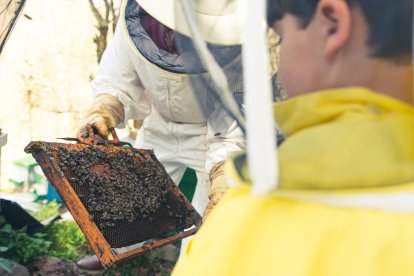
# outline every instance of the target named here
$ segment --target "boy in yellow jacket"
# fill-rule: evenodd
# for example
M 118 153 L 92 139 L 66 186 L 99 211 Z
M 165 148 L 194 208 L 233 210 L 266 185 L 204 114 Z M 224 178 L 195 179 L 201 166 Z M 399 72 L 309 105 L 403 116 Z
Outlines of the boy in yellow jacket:
M 279 149 L 280 170 L 279 189 L 264 197 L 252 196 L 247 166 L 243 155 L 227 162 L 227 175 L 234 188 L 230 189 L 186 249 L 172 275 L 414 275 L 414 103 L 412 47 L 413 0 L 316 0 L 312 1 L 290 0 L 268 0 L 268 19 L 270 24 L 282 38 L 279 72 L 283 84 L 292 98 L 285 102 L 275 104 L 275 117 L 287 138 Z

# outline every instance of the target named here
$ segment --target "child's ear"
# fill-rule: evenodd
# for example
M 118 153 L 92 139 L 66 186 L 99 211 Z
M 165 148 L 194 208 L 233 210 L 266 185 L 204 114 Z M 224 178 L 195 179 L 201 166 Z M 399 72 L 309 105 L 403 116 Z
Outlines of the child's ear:
M 325 42 L 324 53 L 325 58 L 330 59 L 337 53 L 339 49 L 345 45 L 348 40 L 350 36 L 351 26 L 351 14 L 350 9 L 348 5 L 345 0 L 321 0 L 317 6 L 316 17 L 320 24 L 323 38 Z

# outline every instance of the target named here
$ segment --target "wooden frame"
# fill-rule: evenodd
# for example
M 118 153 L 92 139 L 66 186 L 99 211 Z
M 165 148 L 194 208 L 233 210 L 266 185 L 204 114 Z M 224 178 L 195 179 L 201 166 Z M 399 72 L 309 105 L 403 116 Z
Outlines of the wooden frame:
M 146 251 L 161 247 L 191 235 L 197 231 L 201 224 L 201 215 L 195 214 L 193 227 L 189 229 L 172 236 L 158 240 L 149 242 L 138 248 L 133 249 L 124 253 L 118 254 L 113 250 L 92 219 L 89 213 L 59 167 L 48 156 L 41 146 L 43 142 L 31 142 L 25 149 L 26 152 L 31 152 L 36 160 L 41 166 L 43 171 L 48 179 L 53 185 L 65 203 L 69 211 L 83 232 L 102 265 L 106 269 L 120 262 L 130 259 L 143 253 Z M 174 193 L 182 194 L 180 190 L 174 185 L 172 188 Z M 187 200 L 185 204 L 191 204 Z

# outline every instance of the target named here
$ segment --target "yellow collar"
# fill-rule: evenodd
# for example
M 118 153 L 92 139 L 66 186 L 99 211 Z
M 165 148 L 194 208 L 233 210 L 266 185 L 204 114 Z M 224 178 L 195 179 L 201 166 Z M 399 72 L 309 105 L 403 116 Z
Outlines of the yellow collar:
M 381 187 L 414 182 L 414 108 L 409 105 L 389 97 L 383 96 L 363 88 L 345 88 L 314 93 L 294 98 L 275 105 L 275 112 L 276 118 L 282 130 L 288 137 L 279 149 L 280 171 L 280 184 L 281 188 L 306 189 L 334 189 L 371 187 Z
M 365 88 L 356 87 L 346 88 L 327 90 L 308 94 L 292 98 L 287 101 L 274 103 L 274 115 L 284 134 L 288 136 L 296 132 L 311 126 L 337 120 L 349 113 L 359 113 L 374 116 L 383 113 L 396 112 L 408 114 L 414 114 L 414 109 L 409 105 L 395 99 L 375 93 Z

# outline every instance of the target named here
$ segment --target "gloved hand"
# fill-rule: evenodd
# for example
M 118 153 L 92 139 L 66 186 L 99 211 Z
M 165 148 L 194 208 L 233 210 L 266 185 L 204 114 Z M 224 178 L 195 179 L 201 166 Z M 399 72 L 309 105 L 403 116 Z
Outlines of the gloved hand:
M 228 189 L 228 185 L 224 175 L 224 167 L 225 161 L 220 161 L 214 165 L 210 172 L 209 177 L 211 185 L 210 193 L 209 194 L 209 198 L 210 200 L 207 206 L 203 216 L 203 220 L 207 219 L 206 218 L 222 197 Z
M 98 134 L 104 138 L 106 138 L 109 133 L 108 128 L 115 127 L 118 123 L 122 121 L 124 117 L 124 109 L 122 103 L 115 97 L 111 95 L 107 94 L 98 94 L 94 99 L 92 104 L 85 114 L 86 118 L 80 130 L 79 131 L 78 136 L 83 137 L 87 137 L 87 132 L 85 128 L 86 124 L 91 124 L 96 132 Z

